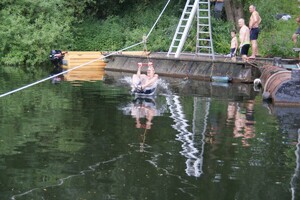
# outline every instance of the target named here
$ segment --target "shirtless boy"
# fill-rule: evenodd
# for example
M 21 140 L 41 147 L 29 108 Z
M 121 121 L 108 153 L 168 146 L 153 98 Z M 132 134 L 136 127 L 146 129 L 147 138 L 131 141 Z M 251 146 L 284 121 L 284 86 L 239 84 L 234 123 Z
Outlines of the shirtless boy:
M 234 60 L 235 60 L 236 53 L 238 46 L 238 41 L 236 35 L 236 31 L 232 30 L 234 31 L 231 31 L 231 39 L 232 37 L 231 41 L 230 54 L 230 55 L 233 61 Z

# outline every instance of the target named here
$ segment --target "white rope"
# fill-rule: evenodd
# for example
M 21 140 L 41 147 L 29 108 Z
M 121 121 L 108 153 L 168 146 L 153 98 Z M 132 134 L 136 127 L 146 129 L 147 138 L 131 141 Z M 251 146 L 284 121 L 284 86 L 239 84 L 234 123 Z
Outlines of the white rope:
M 40 83 L 51 79 L 58 76 L 62 75 L 71 71 L 87 65 L 102 59 L 126 50 L 132 48 L 141 44 L 145 43 L 145 39 L 143 37 L 143 41 L 137 43 L 125 48 L 115 52 L 109 54 L 105 56 L 101 56 L 100 58 L 92 60 L 88 62 L 72 68 L 62 72 L 54 75 L 32 83 L 14 90 L 8 92 L 0 95 L 0 98 L 17 92 L 30 87 L 36 85 Z M 164 8 L 158 17 L 156 21 L 150 30 L 146 38 L 148 38 L 154 28 L 161 17 L 166 8 L 170 1 L 171 0 L 168 0 L 168 1 Z
M 142 44 L 144 42 L 140 42 L 120 50 L 116 52 L 111 53 L 105 56 L 103 56 L 97 59 L 92 60 L 88 62 L 75 67 L 70 69 L 54 75 L 32 83 L 27 85 L 11 91 L 0 95 L 0 98 L 17 92 L 30 87 L 36 85 L 40 83 L 48 80 L 58 76 L 62 75 L 71 71 L 79 68 L 92 63 L 107 57 L 118 53 L 122 51 L 126 50 L 135 46 Z
M 161 17 L 163 13 L 167 7 L 170 1 L 171 0 L 168 0 L 168 1 L 162 11 L 158 17 L 156 21 L 150 30 L 146 37 L 148 38 L 151 33 L 158 22 Z

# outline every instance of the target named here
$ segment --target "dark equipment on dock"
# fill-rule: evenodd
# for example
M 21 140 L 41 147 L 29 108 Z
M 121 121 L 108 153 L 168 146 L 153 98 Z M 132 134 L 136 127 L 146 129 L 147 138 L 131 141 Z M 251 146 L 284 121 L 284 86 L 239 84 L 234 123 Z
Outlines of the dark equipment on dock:
M 261 81 L 262 85 L 264 89 L 263 94 L 263 98 L 266 100 L 271 100 L 274 104 L 281 105 L 300 105 L 300 69 L 292 69 L 291 71 L 277 66 L 264 66 L 262 70 Z

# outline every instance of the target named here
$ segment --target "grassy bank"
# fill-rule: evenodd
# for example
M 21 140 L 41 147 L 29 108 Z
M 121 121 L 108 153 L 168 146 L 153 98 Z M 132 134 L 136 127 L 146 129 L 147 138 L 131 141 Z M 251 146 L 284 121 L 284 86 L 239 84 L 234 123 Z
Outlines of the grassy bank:
M 96 50 L 109 51 L 118 50 L 131 45 L 142 40 L 143 35 L 146 35 L 154 23 L 162 8 L 162 4 L 142 9 L 138 6 L 133 8 L 129 11 L 125 11 L 121 14 L 116 16 L 112 16 L 104 20 L 98 20 L 94 18 L 86 18 L 78 27 L 79 32 L 76 36 L 76 41 L 72 46 L 74 50 Z M 282 57 L 295 57 L 299 56 L 291 49 L 294 47 L 291 37 L 297 27 L 295 20 L 297 13 L 298 2 L 296 0 L 288 1 L 280 1 L 276 2 L 272 1 L 272 7 L 269 1 L 256 1 L 257 10 L 261 13 L 262 21 L 261 32 L 258 39 L 259 47 L 259 52 L 262 56 L 267 57 L 279 56 Z M 174 33 L 181 13 L 177 9 L 177 12 L 172 12 L 172 8 L 168 8 L 147 41 L 147 49 L 151 51 L 168 51 Z M 214 45 L 216 53 L 223 54 L 227 54 L 230 48 L 230 31 L 234 28 L 234 24 L 223 19 L 213 19 L 212 22 Z M 195 51 L 196 37 L 196 25 L 190 32 L 186 44 L 183 51 Z M 277 20 L 275 17 L 277 13 L 286 13 L 291 15 L 293 18 L 287 21 L 281 20 Z M 248 7 L 250 3 L 245 3 L 245 18 L 249 19 Z M 142 45 L 132 50 L 144 50 Z

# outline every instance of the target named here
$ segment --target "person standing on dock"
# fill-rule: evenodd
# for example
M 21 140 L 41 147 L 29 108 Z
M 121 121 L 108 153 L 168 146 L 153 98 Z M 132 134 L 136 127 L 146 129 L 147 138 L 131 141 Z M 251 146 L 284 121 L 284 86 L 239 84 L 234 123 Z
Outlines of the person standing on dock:
M 232 37 L 231 41 L 230 54 L 231 59 L 234 61 L 236 61 L 236 54 L 238 47 L 238 41 L 236 36 L 236 32 L 237 31 L 233 30 L 231 32 L 231 39 Z
M 248 57 L 247 57 L 250 46 L 250 32 L 249 28 L 245 25 L 245 20 L 242 18 L 238 20 L 238 24 L 240 28 L 239 36 L 240 44 L 240 52 L 243 61 L 247 61 L 248 59 Z
M 258 45 L 257 41 L 259 33 L 259 26 L 261 22 L 261 18 L 259 14 L 256 10 L 256 8 L 254 5 L 250 5 L 249 8 L 249 10 L 251 14 L 249 22 L 250 36 L 251 43 L 252 49 L 252 54 L 249 58 L 255 59 L 255 58 L 258 54 Z
M 300 17 L 299 15 L 296 19 L 296 21 L 298 24 L 299 25 L 296 31 L 292 36 L 292 39 L 295 45 L 296 45 L 297 41 L 297 38 L 300 34 Z

